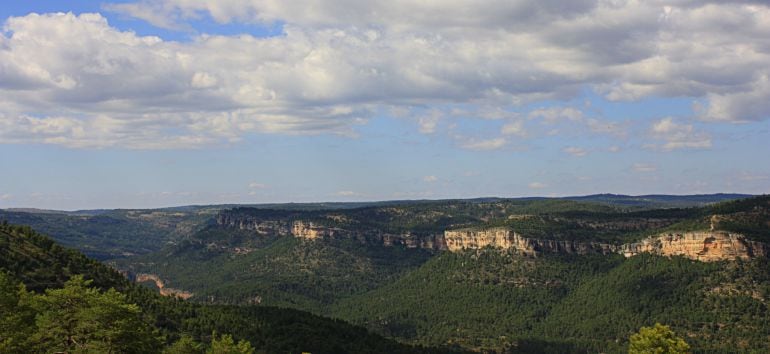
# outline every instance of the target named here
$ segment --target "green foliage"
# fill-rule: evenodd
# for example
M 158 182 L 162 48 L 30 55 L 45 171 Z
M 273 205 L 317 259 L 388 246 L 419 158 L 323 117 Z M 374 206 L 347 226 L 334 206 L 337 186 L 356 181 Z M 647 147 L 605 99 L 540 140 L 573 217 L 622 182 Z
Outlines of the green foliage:
M 689 352 L 690 348 L 683 338 L 679 337 L 667 326 L 657 323 L 652 327 L 643 327 L 636 333 L 631 336 L 629 342 L 629 354 L 685 354 Z
M 43 233 L 50 235 L 61 245 L 79 250 L 90 257 L 101 260 L 138 254 L 144 254 L 159 250 L 165 243 L 196 231 L 211 215 L 207 210 L 187 212 L 155 210 L 118 210 L 72 213 L 49 211 L 23 212 L 0 210 L 0 220 L 7 220 L 14 224 L 28 225 Z
M 64 249 L 27 227 L 0 224 L 0 320 L 0 343 L 1 353 L 33 352 L 49 348 L 87 352 L 108 352 L 112 348 L 119 352 L 160 353 L 158 334 L 165 338 L 166 344 L 175 343 L 168 350 L 198 348 L 195 343 L 211 343 L 211 332 L 228 333 L 235 340 L 249 342 L 258 353 L 282 353 L 308 351 L 314 353 L 442 353 L 448 351 L 402 345 L 340 320 L 332 320 L 296 310 L 249 306 L 202 305 L 160 296 L 143 287 L 131 284 L 119 273 L 76 252 Z M 19 291 L 16 285 L 23 281 L 33 292 Z M 192 341 L 180 338 L 183 334 L 191 336 Z
M 163 354 L 202 354 L 204 350 L 203 346 L 190 336 L 188 335 L 184 335 L 171 345 L 163 350 Z
M 29 351 L 31 346 L 29 339 L 29 334 L 33 332 L 34 312 L 30 307 L 21 303 L 21 297 L 26 295 L 24 289 L 7 274 L 0 270 L 0 353 L 20 353 Z
M 120 267 L 134 272 L 161 274 L 164 279 L 173 279 L 169 286 L 192 291 L 196 299 L 233 304 L 258 304 L 298 308 L 321 313 L 323 309 L 340 298 L 362 293 L 393 281 L 408 271 L 419 266 L 429 259 L 432 254 L 425 250 L 400 247 L 370 247 L 354 241 L 333 242 L 329 243 L 306 241 L 290 237 L 261 237 L 259 246 L 252 243 L 253 252 L 237 255 L 209 247 L 212 242 L 212 233 L 223 231 L 214 229 L 196 236 L 202 240 L 192 239 L 161 259 L 155 255 L 118 263 Z M 229 236 L 221 235 L 225 240 Z
M 253 354 L 254 350 L 249 342 L 242 340 L 236 344 L 231 335 L 223 335 L 218 338 L 215 332 L 212 336 L 211 348 L 206 352 L 209 354 Z
M 142 319 L 141 311 L 136 305 L 128 303 L 125 295 L 111 289 L 105 292 L 90 287 L 91 281 L 84 280 L 82 276 L 75 276 L 65 283 L 63 289 L 47 289 L 44 294 L 33 295 L 29 302 L 36 314 L 35 321 L 36 332 L 31 337 L 40 351 L 110 353 L 117 352 L 124 353 L 141 353 L 158 352 L 161 343 L 151 326 Z

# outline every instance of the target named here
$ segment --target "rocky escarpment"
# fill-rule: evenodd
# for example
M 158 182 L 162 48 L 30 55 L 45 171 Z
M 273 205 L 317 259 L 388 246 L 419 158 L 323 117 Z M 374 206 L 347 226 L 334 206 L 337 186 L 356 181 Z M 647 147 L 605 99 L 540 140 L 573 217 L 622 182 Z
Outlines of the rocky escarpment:
M 618 245 L 598 243 L 525 238 L 513 231 L 502 228 L 476 230 L 461 230 L 445 231 L 445 237 L 448 250 L 453 251 L 491 247 L 516 250 L 526 254 L 551 253 L 586 254 L 601 254 L 618 253 L 628 257 L 644 253 L 648 253 L 666 256 L 683 256 L 691 259 L 708 262 L 770 256 L 770 245 L 749 240 L 741 234 L 718 231 L 667 233 L 649 237 L 640 242 Z
M 398 233 L 393 233 L 375 229 L 354 230 L 338 227 L 331 227 L 317 222 L 305 220 L 267 220 L 255 218 L 247 218 L 228 215 L 223 213 L 218 216 L 216 220 L 218 225 L 243 230 L 255 231 L 258 235 L 289 236 L 310 240 L 323 239 L 350 239 L 369 244 L 380 244 L 385 246 L 402 245 L 409 248 L 419 248 L 435 250 L 446 250 L 443 233 L 427 234 L 418 234 L 410 232 Z
M 312 240 L 317 239 L 352 239 L 363 243 L 376 244 L 380 244 L 386 246 L 401 245 L 411 248 L 419 248 L 437 250 L 446 250 L 446 245 L 442 234 L 422 234 L 418 235 L 410 232 L 400 233 L 390 233 L 375 229 L 365 230 L 350 230 L 342 228 L 329 227 L 316 223 L 308 221 L 292 221 L 291 235 L 295 237 Z
M 766 244 L 748 240 L 743 235 L 739 234 L 721 231 L 668 233 L 649 238 L 637 243 L 626 244 L 621 246 L 621 253 L 628 257 L 645 252 L 668 256 L 683 256 L 693 259 L 707 262 L 724 260 L 747 259 L 755 257 L 767 257 L 770 252 L 770 247 Z
M 529 238 L 507 228 L 469 229 L 449 230 L 436 234 L 390 233 L 374 229 L 348 229 L 344 227 L 332 227 L 320 222 L 305 220 L 271 220 L 242 218 L 221 214 L 217 219 L 217 223 L 223 226 L 255 231 L 259 235 L 291 236 L 309 240 L 328 239 L 351 239 L 364 243 L 388 246 L 401 245 L 412 248 L 420 248 L 455 252 L 467 249 L 479 249 L 487 247 L 518 251 L 530 255 L 545 253 L 588 254 L 606 254 L 617 253 L 630 257 L 644 252 L 666 256 L 683 256 L 691 259 L 708 262 L 713 261 L 743 259 L 770 256 L 770 245 L 748 240 L 740 234 L 716 230 L 696 232 L 676 232 L 654 235 L 636 243 L 620 244 Z
M 575 241 L 526 238 L 515 232 L 504 228 L 492 228 L 490 229 L 470 229 L 445 231 L 444 236 L 448 251 L 454 252 L 466 249 L 479 249 L 485 247 L 491 247 L 516 250 L 528 254 L 534 255 L 540 253 L 590 254 L 594 253 L 605 254 L 618 252 L 618 246 L 601 243 L 579 242 Z
M 145 282 L 153 282 L 159 290 L 159 293 L 164 296 L 168 296 L 175 297 L 183 299 L 188 299 L 193 296 L 193 293 L 187 291 L 166 287 L 164 282 L 156 274 L 140 273 L 135 275 L 134 281 L 138 283 Z
M 290 235 L 290 224 L 288 221 L 280 220 L 265 220 L 261 218 L 256 218 L 233 215 L 229 213 L 219 213 L 216 218 L 216 223 L 221 226 L 243 230 L 255 231 L 258 235 L 269 235 L 286 236 Z

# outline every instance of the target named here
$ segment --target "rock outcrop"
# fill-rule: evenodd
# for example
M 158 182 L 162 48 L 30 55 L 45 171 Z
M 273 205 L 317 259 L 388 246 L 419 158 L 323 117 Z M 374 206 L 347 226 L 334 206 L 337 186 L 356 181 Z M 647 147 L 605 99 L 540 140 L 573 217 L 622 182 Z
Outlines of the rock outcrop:
M 621 246 L 621 252 L 627 257 L 633 256 L 645 252 L 668 256 L 683 256 L 693 259 L 707 262 L 724 260 L 749 259 L 755 257 L 767 257 L 769 249 L 767 244 L 747 240 L 743 235 L 721 231 L 668 233 L 649 238 L 637 243 L 625 244 Z
M 351 239 L 368 244 L 378 244 L 386 246 L 401 245 L 411 248 L 419 248 L 437 250 L 446 250 L 447 247 L 442 234 L 427 234 L 417 235 L 411 232 L 399 233 L 390 233 L 375 229 L 363 230 L 350 230 L 342 228 L 330 227 L 324 226 L 320 224 L 308 221 L 293 221 L 291 228 L 291 235 L 295 237 L 312 240 L 321 239 Z
M 188 299 L 193 296 L 193 293 L 187 291 L 166 287 L 164 282 L 156 274 L 140 273 L 135 275 L 135 282 L 140 283 L 149 281 L 154 282 L 159 291 L 162 296 L 170 296 L 179 298 L 184 299 Z
M 255 231 L 258 235 L 273 235 L 286 236 L 290 234 L 289 224 L 287 221 L 279 220 L 266 220 L 258 218 L 252 218 L 240 216 L 235 216 L 228 213 L 219 213 L 216 218 L 216 223 L 221 226 L 243 230 Z
M 222 226 L 254 231 L 259 235 L 291 236 L 309 240 L 332 239 L 345 239 L 356 240 L 362 243 L 387 246 L 400 245 L 411 248 L 419 248 L 457 252 L 462 250 L 489 247 L 514 250 L 531 255 L 543 253 L 594 254 L 605 254 L 618 253 L 630 257 L 644 252 L 667 256 L 681 256 L 705 262 L 742 259 L 770 256 L 770 245 L 748 240 L 740 234 L 716 230 L 712 221 L 712 231 L 669 233 L 651 236 L 639 242 L 619 245 L 605 243 L 529 238 L 507 228 L 468 229 L 448 230 L 441 233 L 428 234 L 402 233 L 390 233 L 375 229 L 347 229 L 343 227 L 331 227 L 322 222 L 303 220 L 268 220 L 255 218 L 233 217 L 227 214 L 220 214 L 216 222 Z
M 491 247 L 516 250 L 526 254 L 535 255 L 541 253 L 596 254 L 594 253 L 605 254 L 617 252 L 618 247 L 610 244 L 557 240 L 526 238 L 515 232 L 504 228 L 494 228 L 490 229 L 469 229 L 445 231 L 444 236 L 448 251 L 456 252 L 466 249 L 479 249 L 485 247 Z
M 644 252 L 665 256 L 682 256 L 692 259 L 707 262 L 742 259 L 744 260 L 756 257 L 768 257 L 770 253 L 770 245 L 748 240 L 743 235 L 721 231 L 688 232 L 680 233 L 668 233 L 646 238 L 640 242 L 620 245 L 526 238 L 512 231 L 502 228 L 478 230 L 462 230 L 446 231 L 445 235 L 448 251 L 459 251 L 465 249 L 478 249 L 489 246 L 504 249 L 511 249 L 534 255 L 540 253 L 598 254 L 620 253 L 627 257 L 634 256 Z
M 331 227 L 317 222 L 304 220 L 268 220 L 230 215 L 222 212 L 216 219 L 217 224 L 221 226 L 243 230 L 253 231 L 262 236 L 291 236 L 308 240 L 327 239 L 350 239 L 369 244 L 380 244 L 385 246 L 402 245 L 409 248 L 421 248 L 435 250 L 446 250 L 443 233 L 427 234 L 416 234 L 411 232 L 399 233 L 390 233 L 375 229 L 359 230 L 353 230 L 337 227 Z

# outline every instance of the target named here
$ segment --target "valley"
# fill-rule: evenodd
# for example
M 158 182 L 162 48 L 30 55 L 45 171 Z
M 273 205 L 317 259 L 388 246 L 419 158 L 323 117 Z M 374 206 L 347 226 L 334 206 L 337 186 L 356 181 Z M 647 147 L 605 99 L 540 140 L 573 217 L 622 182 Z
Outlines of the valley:
M 478 351 L 529 352 L 623 352 L 629 335 L 641 326 L 657 322 L 666 323 L 680 333 L 698 350 L 717 351 L 735 347 L 747 350 L 765 350 L 770 336 L 767 302 L 770 297 L 770 269 L 767 256 L 770 242 L 770 198 L 765 196 L 725 201 L 683 203 L 681 199 L 671 205 L 613 202 L 606 195 L 595 201 L 563 199 L 426 201 L 343 207 L 305 206 L 207 207 L 189 215 L 174 216 L 186 221 L 187 232 L 167 232 L 155 249 L 106 261 L 138 282 L 148 282 L 164 295 L 212 305 L 274 306 L 292 308 L 357 324 L 377 334 L 410 344 Z M 148 211 L 146 215 L 169 216 Z

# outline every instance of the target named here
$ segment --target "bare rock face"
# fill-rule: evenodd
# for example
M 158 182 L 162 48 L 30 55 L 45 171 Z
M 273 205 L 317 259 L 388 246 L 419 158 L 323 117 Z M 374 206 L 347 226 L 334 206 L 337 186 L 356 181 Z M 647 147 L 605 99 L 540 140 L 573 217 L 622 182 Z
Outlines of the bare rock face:
M 369 244 L 377 244 L 386 246 L 401 245 L 411 248 L 420 248 L 438 250 L 442 250 L 446 249 L 446 245 L 444 241 L 443 235 L 415 235 L 409 232 L 401 233 L 388 233 L 377 230 L 353 231 L 341 228 L 328 227 L 311 222 L 298 220 L 292 223 L 291 231 L 291 235 L 295 237 L 311 240 L 322 239 L 350 239 Z
M 139 283 L 149 281 L 155 282 L 156 287 L 158 287 L 160 295 L 164 296 L 168 296 L 175 297 L 183 299 L 188 299 L 193 296 L 193 293 L 187 291 L 166 287 L 164 282 L 156 274 L 140 273 L 135 275 L 135 282 Z
M 589 254 L 606 254 L 616 252 L 618 247 L 610 244 L 557 240 L 526 238 L 515 232 L 504 228 L 493 228 L 480 230 L 470 229 L 445 231 L 444 236 L 448 251 L 456 252 L 466 249 L 479 249 L 485 247 L 490 247 L 515 250 L 532 255 L 545 252 L 550 253 Z
M 679 255 L 692 259 L 707 262 L 726 260 L 747 259 L 755 257 L 766 257 L 768 253 L 768 245 L 761 243 L 747 240 L 743 235 L 721 231 L 669 233 L 648 238 L 638 243 L 626 244 L 622 246 L 622 253 L 627 257 L 646 252 L 667 256 Z
M 770 256 L 770 245 L 748 240 L 743 235 L 721 231 L 668 233 L 647 238 L 640 242 L 618 245 L 599 243 L 586 243 L 582 242 L 525 238 L 514 232 L 503 228 L 495 228 L 480 230 L 463 230 L 445 231 L 447 250 L 455 252 L 467 249 L 478 249 L 489 246 L 504 249 L 512 249 L 534 255 L 539 253 L 600 254 L 619 253 L 629 257 L 645 252 L 665 256 L 683 256 L 691 259 L 707 262 L 765 257 Z
M 350 230 L 343 228 L 326 226 L 321 223 L 307 220 L 272 220 L 220 214 L 216 222 L 223 226 L 246 230 L 252 230 L 259 235 L 291 236 L 308 240 L 331 239 L 344 239 L 355 240 L 365 244 L 389 246 L 399 245 L 411 248 L 418 248 L 456 252 L 468 249 L 480 249 L 486 247 L 516 250 L 525 254 L 534 255 L 541 253 L 596 254 L 605 254 L 618 253 L 630 257 L 644 252 L 666 256 L 682 256 L 692 259 L 707 262 L 726 260 L 746 259 L 770 256 L 770 245 L 748 240 L 740 234 L 714 230 L 718 224 L 718 217 L 712 217 L 711 231 L 688 232 L 675 232 L 651 236 L 639 242 L 619 245 L 606 243 L 527 238 L 512 230 L 505 228 L 469 229 L 447 230 L 442 233 L 428 234 L 415 234 L 410 232 L 390 233 L 374 229 L 360 229 Z
M 312 240 L 322 238 L 330 238 L 345 237 L 342 235 L 348 233 L 344 230 L 336 228 L 331 228 L 316 224 L 312 222 L 304 221 L 301 220 L 292 222 L 291 235 L 295 237 Z
M 244 230 L 254 231 L 260 235 L 276 235 L 285 236 L 290 234 L 289 226 L 288 222 L 280 220 L 265 220 L 257 218 L 251 218 L 239 216 L 234 216 L 227 213 L 220 213 L 216 219 L 217 224 L 222 226 Z

